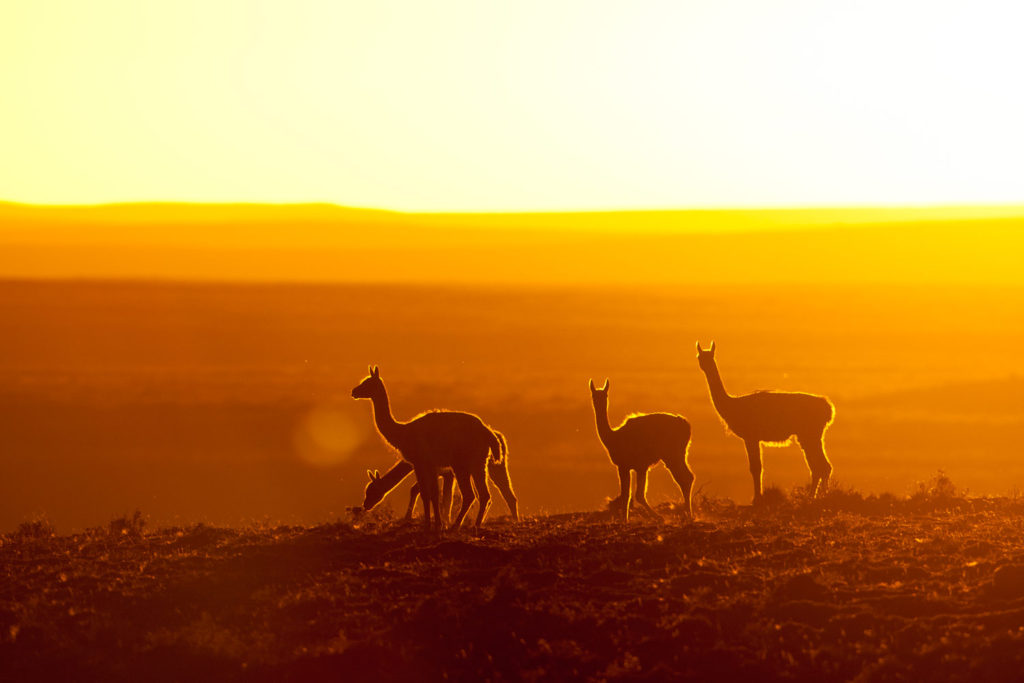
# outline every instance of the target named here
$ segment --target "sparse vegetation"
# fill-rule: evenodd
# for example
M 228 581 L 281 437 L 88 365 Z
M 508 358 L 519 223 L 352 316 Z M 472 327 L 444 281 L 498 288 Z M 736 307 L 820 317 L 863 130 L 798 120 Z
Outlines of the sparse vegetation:
M 22 522 L 11 537 L 12 541 L 20 543 L 45 540 L 56 536 L 56 528 L 44 517 L 39 517 L 30 521 Z
M 961 494 L 948 476 L 940 469 L 933 477 L 924 482 L 919 482 L 916 488 L 910 496 L 908 502 L 911 506 L 922 509 L 958 509 L 965 500 L 966 491 Z
M 146 521 L 140 510 L 136 509 L 132 515 L 119 517 L 111 520 L 108 527 L 109 533 L 112 537 L 126 537 L 137 538 L 141 537 L 144 532 Z
M 145 529 L 141 512 L 113 520 L 108 529 L 60 537 L 41 521 L 25 524 L 0 547 L 5 586 L 0 593 L 0 679 L 277 681 L 450 679 L 529 680 L 785 680 L 789 681 L 1012 680 L 1024 665 L 1024 558 L 1018 542 L 1024 528 L 1024 502 L 1019 497 L 971 498 L 941 473 L 905 496 L 867 495 L 837 484 L 815 499 L 805 487 L 787 491 L 770 486 L 757 509 L 696 492 L 696 521 L 666 503 L 659 508 L 665 522 L 639 517 L 627 525 L 612 523 L 609 511 L 526 518 L 520 525 L 498 520 L 480 535 L 450 534 L 439 540 L 380 508 L 355 520 L 312 527 L 219 528 L 201 524 L 185 528 Z

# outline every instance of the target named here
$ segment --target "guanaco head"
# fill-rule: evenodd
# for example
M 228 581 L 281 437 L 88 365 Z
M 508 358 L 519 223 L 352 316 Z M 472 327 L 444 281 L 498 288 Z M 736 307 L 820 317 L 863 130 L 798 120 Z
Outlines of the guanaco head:
M 384 497 L 388 491 L 384 483 L 378 470 L 367 470 L 369 481 L 365 488 L 365 495 L 362 509 L 366 511 L 372 510 Z
M 371 398 L 384 392 L 384 386 L 379 375 L 379 367 L 370 365 L 369 370 L 370 374 L 358 385 L 351 392 L 352 397 L 356 399 L 367 398 Z
M 596 387 L 593 380 L 591 378 L 589 385 L 592 396 L 592 400 L 595 406 L 607 407 L 609 387 L 610 382 L 607 378 L 604 384 L 600 389 Z
M 716 345 L 714 341 L 712 341 L 710 348 L 706 350 L 701 349 L 699 341 L 696 343 L 697 357 L 699 368 L 706 373 L 715 368 L 715 361 L 714 357 Z

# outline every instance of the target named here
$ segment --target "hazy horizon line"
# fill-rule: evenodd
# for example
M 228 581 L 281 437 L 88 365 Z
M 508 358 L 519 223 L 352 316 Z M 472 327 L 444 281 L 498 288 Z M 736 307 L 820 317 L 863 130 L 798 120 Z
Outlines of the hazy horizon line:
M 846 212 L 873 211 L 1007 211 L 1024 213 L 1024 199 L 1019 203 L 996 202 L 976 203 L 913 203 L 815 204 L 734 205 L 701 205 L 666 207 L 586 207 L 551 209 L 534 208 L 481 210 L 469 209 L 424 210 L 344 204 L 330 201 L 230 201 L 202 201 L 166 199 L 55 203 L 22 201 L 0 198 L 0 206 L 46 209 L 91 209 L 145 207 L 238 207 L 309 208 L 320 207 L 352 211 L 421 216 L 480 216 L 501 215 L 534 216 L 595 214 L 676 213 L 732 213 L 813 212 L 825 211 Z

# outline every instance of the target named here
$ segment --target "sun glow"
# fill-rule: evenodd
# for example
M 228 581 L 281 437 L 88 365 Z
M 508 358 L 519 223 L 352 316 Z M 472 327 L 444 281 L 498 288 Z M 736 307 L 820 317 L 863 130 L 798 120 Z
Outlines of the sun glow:
M 710 3 L 647 2 L 601 5 L 579 1 L 499 3 L 386 1 L 370 3 L 270 2 L 167 3 L 109 0 L 86 4 L 60 0 L 50 3 L 6 2 L 0 12 L 0 88 L 6 102 L 0 113 L 0 185 L 5 199 L 41 203 L 89 203 L 132 200 L 326 202 L 414 210 L 546 210 L 712 206 L 1019 203 L 1024 195 L 1017 164 L 1024 155 L 1024 94 L 1016 85 L 1024 48 L 1016 34 L 1023 12 L 1012 3 L 865 2 L 850 6 L 793 0 L 770 4 L 739 0 Z
M 294 450 L 303 461 L 314 466 L 325 467 L 346 462 L 366 439 L 367 435 L 363 420 L 355 420 L 355 412 L 349 403 L 317 405 L 305 415 L 296 428 L 293 440 Z

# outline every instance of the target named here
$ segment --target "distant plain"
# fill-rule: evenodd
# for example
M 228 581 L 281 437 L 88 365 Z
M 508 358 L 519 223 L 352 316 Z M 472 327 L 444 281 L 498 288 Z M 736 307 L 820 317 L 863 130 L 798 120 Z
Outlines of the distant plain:
M 387 468 L 397 458 L 374 433 L 369 406 L 348 396 L 370 363 L 379 365 L 399 420 L 433 407 L 474 411 L 509 438 L 511 475 L 525 515 L 599 509 L 616 490 L 616 476 L 596 436 L 586 381 L 611 379 L 611 422 L 637 411 L 674 411 L 687 417 L 694 428 L 689 460 L 702 493 L 748 502 L 751 490 L 742 443 L 727 434 L 713 410 L 694 358 L 694 342 L 715 340 L 725 385 L 733 394 L 768 388 L 826 393 L 838 409 L 825 443 L 839 483 L 864 491 L 905 493 L 940 469 L 975 495 L 1012 493 L 1024 485 L 1024 355 L 1024 291 L 1013 285 L 910 285 L 834 284 L 573 286 L 325 284 L 255 284 L 8 280 L 0 284 L 0 532 L 42 515 L 62 533 L 80 530 L 140 508 L 152 524 L 322 523 L 345 517 L 345 507 L 360 502 L 366 468 Z M 801 451 L 791 447 L 766 449 L 766 481 L 787 488 L 807 482 Z M 664 504 L 679 495 L 661 468 L 653 474 L 651 501 Z M 406 487 L 391 503 L 404 509 Z M 491 514 L 506 514 L 497 500 Z

